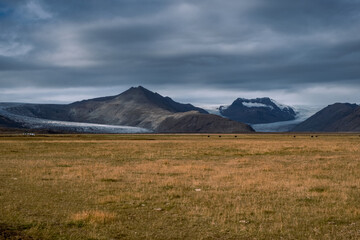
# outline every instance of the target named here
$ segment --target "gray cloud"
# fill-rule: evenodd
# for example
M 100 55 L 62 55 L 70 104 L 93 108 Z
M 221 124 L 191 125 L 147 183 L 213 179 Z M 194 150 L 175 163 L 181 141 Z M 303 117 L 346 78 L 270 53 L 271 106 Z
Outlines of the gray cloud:
M 360 25 L 360 0 L 346 0 L 342 1 L 330 0 L 290 2 L 286 0 L 222 1 L 217 0 L 199 1 L 132 0 L 110 1 L 81 0 L 63 1 L 21 0 L 17 1 L 3 0 L 0 4 L 0 89 L 20 89 L 25 87 L 56 89 L 57 94 L 61 89 L 76 88 L 109 88 L 119 86 L 145 85 L 153 89 L 179 89 L 183 87 L 188 92 L 196 88 L 205 89 L 213 93 L 212 89 L 231 91 L 260 93 L 285 91 L 290 98 L 294 93 L 305 94 L 303 89 L 319 89 L 343 86 L 353 89 L 360 89 L 360 36 L 358 32 Z M 344 101 L 348 101 L 347 94 L 343 93 Z

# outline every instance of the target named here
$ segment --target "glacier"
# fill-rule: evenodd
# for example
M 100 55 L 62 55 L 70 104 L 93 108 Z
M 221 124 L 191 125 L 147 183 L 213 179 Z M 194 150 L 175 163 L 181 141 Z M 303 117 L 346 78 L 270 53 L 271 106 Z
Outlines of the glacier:
M 293 107 L 296 113 L 296 118 L 293 120 L 277 122 L 272 123 L 260 124 L 253 124 L 251 125 L 253 129 L 257 132 L 287 132 L 289 131 L 298 124 L 304 121 L 311 116 L 323 108 L 325 106 L 319 105 L 315 105 L 311 106 L 307 105 L 295 105 Z M 286 107 L 288 106 L 284 105 L 282 106 Z
M 14 114 L 7 111 L 7 108 L 22 105 L 22 103 L 0 103 L 0 115 L 4 116 L 15 122 L 19 123 L 26 128 L 33 129 L 44 129 L 53 131 L 66 132 L 89 133 L 151 133 L 152 131 L 144 128 L 127 126 L 113 125 L 99 124 L 91 123 L 73 122 L 52 120 L 26 116 Z

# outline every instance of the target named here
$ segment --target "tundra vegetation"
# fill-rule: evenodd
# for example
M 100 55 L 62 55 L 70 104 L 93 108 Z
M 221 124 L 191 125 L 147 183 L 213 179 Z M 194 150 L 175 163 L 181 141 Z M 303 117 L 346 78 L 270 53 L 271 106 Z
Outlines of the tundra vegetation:
M 282 239 L 360 239 L 360 136 L 349 134 L 317 135 L 311 139 L 311 135 L 269 134 L 220 135 L 47 135 L 25 136 L 2 134 L 0 141 L 0 239 Z

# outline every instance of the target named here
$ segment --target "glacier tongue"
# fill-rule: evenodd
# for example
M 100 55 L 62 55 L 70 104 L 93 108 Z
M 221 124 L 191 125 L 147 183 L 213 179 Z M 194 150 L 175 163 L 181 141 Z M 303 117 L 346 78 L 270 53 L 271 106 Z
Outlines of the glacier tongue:
M 305 120 L 314 114 L 318 111 L 324 107 L 320 105 L 309 106 L 303 105 L 298 105 L 293 107 L 295 108 L 297 114 L 296 119 L 288 121 L 284 121 L 271 123 L 257 124 L 253 124 L 251 125 L 256 132 L 287 132 L 289 131 L 298 124 Z
M 111 125 L 100 124 L 88 123 L 72 122 L 51 120 L 32 117 L 18 115 L 11 113 L 6 110 L 10 106 L 20 105 L 15 103 L 10 103 L 6 104 L 2 103 L 0 106 L 0 114 L 10 119 L 23 125 L 24 127 L 32 129 L 46 129 L 56 131 L 78 132 L 83 133 L 149 133 L 153 131 L 144 128 L 127 126 Z

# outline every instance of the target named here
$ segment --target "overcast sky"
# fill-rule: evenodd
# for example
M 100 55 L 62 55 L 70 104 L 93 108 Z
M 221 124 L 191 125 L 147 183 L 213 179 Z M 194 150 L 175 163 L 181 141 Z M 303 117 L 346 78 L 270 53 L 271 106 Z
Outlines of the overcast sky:
M 191 0 L 105 0 L 0 0 L 0 101 L 35 102 L 68 102 L 95 97 L 118 94 L 130 87 L 140 85 L 179 101 L 200 104 L 228 104 L 238 97 L 259 97 L 268 96 L 286 104 L 330 104 L 336 102 L 360 102 L 360 0 L 303 0 L 299 1 L 279 0 Z

